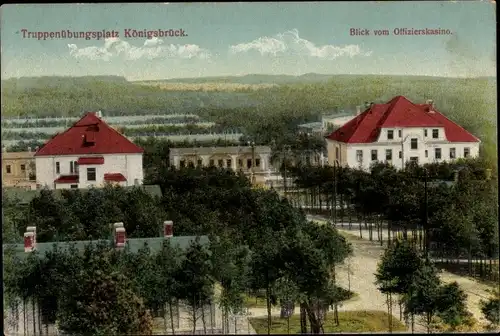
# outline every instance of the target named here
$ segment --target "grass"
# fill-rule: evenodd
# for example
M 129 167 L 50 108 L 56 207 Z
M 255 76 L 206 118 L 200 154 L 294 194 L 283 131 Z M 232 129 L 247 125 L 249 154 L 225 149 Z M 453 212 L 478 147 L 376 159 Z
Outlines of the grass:
M 248 294 L 244 294 L 244 306 L 247 308 L 263 308 L 267 307 L 267 304 L 265 294 L 261 293 L 255 295 Z M 338 287 L 341 292 L 341 298 L 342 296 L 341 302 L 343 301 L 347 301 L 356 297 L 358 294 L 354 292 L 348 290 L 344 288 Z
M 336 326 L 334 321 L 333 312 L 329 312 L 323 326 L 325 333 L 338 332 L 373 332 L 388 331 L 388 314 L 381 311 L 346 311 L 344 312 L 339 312 L 339 326 Z M 287 319 L 282 319 L 272 316 L 271 334 L 284 334 L 288 333 L 288 326 Z M 257 334 L 267 334 L 267 317 L 260 317 L 258 318 L 249 318 L 250 322 Z M 300 317 L 297 313 L 290 318 L 290 334 L 295 334 L 300 333 Z M 400 321 L 393 317 L 393 331 L 406 331 L 405 325 Z
M 254 296 L 247 294 L 245 294 L 244 297 L 244 306 L 248 308 L 254 308 L 259 307 L 257 308 L 266 307 L 266 297 Z

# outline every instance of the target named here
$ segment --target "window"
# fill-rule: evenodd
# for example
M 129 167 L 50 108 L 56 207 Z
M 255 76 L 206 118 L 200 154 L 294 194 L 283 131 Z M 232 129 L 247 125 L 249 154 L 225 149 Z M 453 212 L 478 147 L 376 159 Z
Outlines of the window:
M 180 167 L 183 168 L 187 165 L 186 164 L 185 160 L 181 160 L 180 163 Z
M 402 159 L 402 151 L 399 151 L 398 157 L 400 158 L 398 159 Z
M 60 162 L 56 162 L 55 168 L 56 170 L 56 174 L 60 174 Z
M 219 167 L 223 167 L 223 160 L 221 159 L 218 160 L 218 165 Z
M 437 129 L 433 129 L 432 132 L 432 138 L 435 139 L 439 138 L 439 130 Z
M 387 149 L 386 152 L 386 159 L 387 161 L 391 161 L 392 159 L 392 149 Z
M 424 129 L 424 137 L 427 137 L 428 134 L 427 129 Z
M 77 161 L 71 161 L 70 164 L 70 173 L 73 174 L 78 174 L 78 165 Z
M 435 159 L 441 159 L 441 148 L 435 148 Z
M 398 135 L 400 139 L 402 136 L 402 130 L 398 130 Z
M 394 131 L 392 130 L 388 130 L 387 133 L 387 139 L 392 140 L 394 137 Z
M 456 157 L 456 149 L 454 148 L 450 148 L 450 152 L 449 153 L 450 159 L 455 159 Z
M 214 161 L 212 158 L 209 162 L 210 166 L 214 167 L 212 166 L 214 166 Z
M 378 153 L 378 151 L 376 150 L 371 150 L 371 159 L 372 161 L 376 161 L 378 158 L 377 159 Z
M 74 184 L 73 184 L 69 187 L 72 189 L 77 189 L 78 187 L 78 185 Z
M 258 167 L 260 167 L 260 160 L 261 159 L 257 158 L 255 160 L 255 165 Z
M 252 166 L 252 159 L 247 159 L 247 167 L 249 170 Z
M 232 160 L 231 159 L 227 159 L 226 162 L 227 167 L 230 168 L 231 168 Z
M 96 181 L 96 168 L 87 168 L 87 180 L 90 181 Z
M 361 150 L 356 150 L 356 159 L 359 163 L 360 162 L 363 160 L 363 151 Z
M 243 161 L 244 160 L 240 159 L 238 161 L 238 166 L 239 168 L 243 167 Z
M 425 156 L 427 159 L 428 155 L 428 150 L 425 150 Z
M 188 167 L 190 168 L 194 168 L 194 162 L 193 161 L 189 161 L 188 163 Z
M 412 138 L 411 141 L 411 149 L 414 150 L 418 149 L 418 139 L 416 138 Z
M 21 171 L 24 172 L 26 171 L 26 165 L 25 164 L 21 164 L 20 167 Z
M 335 157 L 338 161 L 339 157 L 339 149 L 337 146 L 335 149 Z
M 200 159 L 198 160 L 197 161 L 197 165 L 201 167 L 202 165 L 202 160 Z
M 415 163 L 419 164 L 418 163 L 418 157 L 410 157 L 410 162 Z
M 464 158 L 468 158 L 470 155 L 470 149 L 469 147 L 465 147 L 464 150 Z
M 6 172 L 7 174 L 11 174 L 11 165 L 7 165 L 6 168 Z

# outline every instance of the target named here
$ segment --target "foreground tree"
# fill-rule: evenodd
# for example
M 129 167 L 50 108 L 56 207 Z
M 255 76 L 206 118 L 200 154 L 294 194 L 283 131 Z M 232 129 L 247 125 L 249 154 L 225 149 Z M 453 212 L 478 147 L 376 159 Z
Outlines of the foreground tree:
M 402 297 L 408 292 L 413 280 L 413 278 L 417 271 L 421 269 L 423 261 L 414 245 L 407 241 L 397 241 L 387 248 L 379 263 L 375 274 L 377 286 L 381 292 L 387 295 L 387 300 L 389 316 L 392 317 L 392 295 L 396 294 L 400 296 L 399 300 L 400 306 L 400 319 L 402 316 Z M 392 326 L 392 321 L 390 325 Z
M 62 298 L 59 303 L 58 317 L 59 329 L 64 332 L 74 335 L 92 334 L 97 335 L 122 334 L 136 333 L 150 335 L 152 331 L 152 320 L 141 299 L 134 293 L 132 284 L 123 273 L 118 270 L 111 262 L 113 251 L 107 246 L 99 245 L 95 247 L 91 245 L 85 249 L 82 267 L 67 287 L 63 288 Z
M 500 325 L 500 292 L 495 291 L 491 297 L 486 301 L 481 301 L 481 310 L 485 318 L 491 323 L 491 327 L 495 328 Z

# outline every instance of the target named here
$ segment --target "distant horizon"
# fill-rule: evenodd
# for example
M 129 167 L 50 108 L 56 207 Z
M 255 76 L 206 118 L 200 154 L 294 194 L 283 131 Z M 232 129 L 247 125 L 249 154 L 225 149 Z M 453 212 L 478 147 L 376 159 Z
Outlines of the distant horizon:
M 251 73 L 235 75 L 205 76 L 183 77 L 167 77 L 157 78 L 133 79 L 120 75 L 99 75 L 95 74 L 83 75 L 60 75 L 56 74 L 48 75 L 30 76 L 12 77 L 2 78 L 1 80 L 23 79 L 51 77 L 73 78 L 96 77 L 114 77 L 123 78 L 129 82 L 155 81 L 170 80 L 197 79 L 216 78 L 214 79 L 223 78 L 241 78 L 249 76 L 288 77 L 300 77 L 308 75 L 331 76 L 351 76 L 355 77 L 366 76 L 404 77 L 426 77 L 435 78 L 458 79 L 468 79 L 491 78 L 497 78 L 497 75 L 487 76 L 447 76 L 403 74 L 381 74 L 373 73 L 359 74 L 337 73 L 338 74 L 330 73 L 326 73 L 306 72 L 308 73 L 296 74 L 288 74 L 282 73 L 283 74 L 262 73 Z

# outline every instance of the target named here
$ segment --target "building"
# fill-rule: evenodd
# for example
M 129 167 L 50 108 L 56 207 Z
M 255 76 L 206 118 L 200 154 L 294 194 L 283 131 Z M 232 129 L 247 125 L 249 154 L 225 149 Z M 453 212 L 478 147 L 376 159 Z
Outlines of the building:
M 37 182 L 40 186 L 55 189 L 101 187 L 106 183 L 115 183 L 122 186 L 141 185 L 143 180 L 143 149 L 133 143 L 108 125 L 95 112 L 89 112 L 67 130 L 53 137 L 35 153 L 36 174 Z
M 236 172 L 241 171 L 249 176 L 253 175 L 255 178 L 254 182 L 259 183 L 263 183 L 265 177 L 271 173 L 271 167 L 270 163 L 271 153 L 271 148 L 267 146 L 236 146 L 232 147 L 205 147 L 183 148 L 174 148 L 170 149 L 170 164 L 176 168 L 191 167 L 206 167 L 211 166 L 231 169 Z M 254 159 L 255 165 L 251 164 Z
M 29 151 L 27 152 L 4 152 L 2 154 L 2 183 L 3 187 L 16 187 L 28 189 L 36 189 L 36 176 L 34 152 Z
M 429 100 L 424 104 L 415 104 L 402 96 L 397 96 L 385 104 L 372 104 L 364 111 L 343 126 L 326 137 L 329 164 L 332 165 L 336 162 L 341 165 L 364 169 L 368 169 L 373 162 L 381 161 L 391 163 L 397 168 L 403 168 L 408 161 L 413 161 L 419 164 L 447 161 L 461 158 L 476 157 L 479 153 L 480 140 L 463 128 L 447 118 L 435 109 L 433 101 Z
M 77 253 L 83 254 L 86 248 L 90 246 L 105 245 L 121 250 L 127 250 L 134 255 L 147 245 L 151 253 L 155 254 L 161 251 L 165 241 L 168 240 L 172 247 L 185 251 L 197 240 L 201 246 L 208 246 L 210 242 L 208 236 L 174 236 L 175 227 L 173 221 L 165 221 L 163 227 L 159 227 L 159 237 L 139 238 L 128 238 L 122 222 L 110 225 L 110 239 L 105 239 L 89 241 L 36 242 L 36 227 L 28 227 L 24 232 L 24 244 L 2 244 L 4 258 L 17 257 L 19 261 L 26 258 L 34 251 L 38 252 L 37 258 L 44 258 L 56 248 L 60 251 L 72 251 L 73 247 Z M 61 334 L 56 325 L 47 323 L 42 311 L 36 303 L 20 300 L 16 310 L 6 306 L 4 310 L 4 334 L 13 335 L 56 335 Z M 194 330 L 189 308 L 181 301 L 173 311 L 176 331 L 183 332 Z M 216 313 L 220 316 L 220 312 L 214 304 L 202 307 L 207 315 Z M 219 322 L 209 321 L 206 326 L 221 333 L 221 326 Z M 198 321 L 196 327 L 198 333 L 205 325 Z M 154 317 L 160 316 L 158 311 L 152 311 Z

